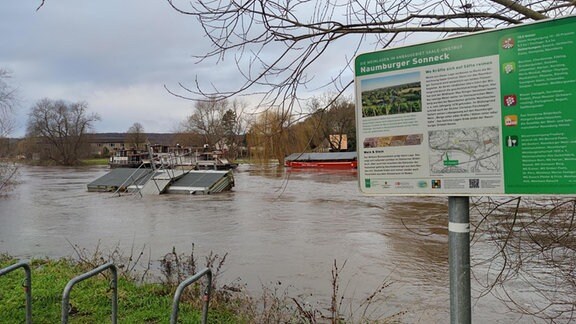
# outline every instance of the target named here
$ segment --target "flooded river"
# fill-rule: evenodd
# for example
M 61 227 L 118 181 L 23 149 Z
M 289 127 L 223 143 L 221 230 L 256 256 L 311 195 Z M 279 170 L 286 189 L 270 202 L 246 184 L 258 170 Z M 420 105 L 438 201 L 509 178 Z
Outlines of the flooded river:
M 120 246 L 127 251 L 145 246 L 156 261 L 175 247 L 180 252 L 189 252 L 191 244 L 195 244 L 197 255 L 204 256 L 211 251 L 221 254 L 228 253 L 221 284 L 238 278 L 254 291 L 265 285 L 281 282 L 283 287 L 291 285 L 289 294 L 313 294 L 321 299 L 330 295 L 330 273 L 333 262 L 346 263 L 341 274 L 341 289 L 349 297 L 364 298 L 387 279 L 393 283 L 387 290 L 389 315 L 396 311 L 407 311 L 404 323 L 448 323 L 450 318 L 448 261 L 447 198 L 370 197 L 360 194 L 357 185 L 356 174 L 351 172 L 287 172 L 281 169 L 241 165 L 235 172 L 236 187 L 230 192 L 203 196 L 165 195 L 142 198 L 130 196 L 112 198 L 110 193 L 89 193 L 85 185 L 109 171 L 103 167 L 80 168 L 36 167 L 24 166 L 20 168 L 19 185 L 9 195 L 0 198 L 0 251 L 22 258 L 74 256 L 72 244 L 92 250 L 99 241 L 102 249 Z M 477 323 L 514 323 L 518 316 L 509 312 L 489 295 L 473 301 L 473 320 Z M 474 249 L 484 248 L 477 244 Z

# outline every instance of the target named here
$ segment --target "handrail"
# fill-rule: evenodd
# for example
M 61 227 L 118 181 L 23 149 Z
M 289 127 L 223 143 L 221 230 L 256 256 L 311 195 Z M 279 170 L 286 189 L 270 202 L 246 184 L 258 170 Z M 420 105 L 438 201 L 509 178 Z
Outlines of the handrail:
M 173 306 L 170 320 L 170 324 L 176 324 L 178 319 L 179 305 L 180 299 L 183 291 L 186 287 L 195 282 L 205 275 L 206 275 L 208 280 L 204 294 L 203 298 L 204 302 L 203 309 L 202 324 L 206 324 L 208 319 L 208 309 L 211 291 L 212 281 L 212 272 L 210 268 L 207 268 L 202 270 L 193 276 L 188 278 L 179 284 L 174 295 Z
M 25 272 L 26 277 L 25 281 L 26 305 L 26 324 L 32 324 L 32 298 L 31 271 L 30 266 L 25 262 L 20 262 L 2 269 L 0 269 L 0 276 L 7 274 L 19 268 L 23 268 Z
M 174 182 L 177 176 L 176 173 L 177 169 L 174 167 L 178 165 L 178 158 L 181 162 L 181 156 L 177 155 L 173 152 L 169 152 L 166 156 L 158 157 L 159 167 L 156 169 L 168 176 L 170 183 Z M 164 189 L 159 186 L 155 174 L 150 180 L 154 182 L 156 189 L 160 192 Z M 184 175 L 190 172 L 190 170 L 185 170 L 182 165 L 182 174 L 178 176 Z
M 138 179 L 134 179 L 134 175 L 146 164 L 142 163 L 141 163 L 139 167 L 134 170 L 130 175 L 117 189 L 113 194 L 114 197 L 117 193 L 120 197 L 120 191 L 124 186 L 124 185 L 128 183 L 129 180 L 133 181 L 130 183 L 135 184 L 138 189 L 138 192 L 142 198 L 142 195 L 138 186 L 136 183 Z
M 62 304 L 61 319 L 61 323 L 64 324 L 68 323 L 69 307 L 70 293 L 74 285 L 79 282 L 92 277 L 102 272 L 107 269 L 110 269 L 112 273 L 112 286 L 113 290 L 112 303 L 112 323 L 115 324 L 117 323 L 118 294 L 117 283 L 118 280 L 117 275 L 117 268 L 113 263 L 109 262 L 94 269 L 78 276 L 69 281 L 66 286 L 63 293 Z
M 155 171 L 157 170 L 161 172 L 164 172 L 165 170 L 164 162 L 162 158 L 160 157 L 158 158 L 159 164 L 159 168 L 155 169 Z M 159 194 L 160 193 L 162 192 L 162 190 L 158 184 L 156 177 L 157 174 L 156 173 L 151 177 L 150 181 L 151 179 L 154 183 Z M 152 164 L 155 164 L 153 159 L 152 162 Z M 169 174 L 168 174 L 169 176 L 171 175 Z

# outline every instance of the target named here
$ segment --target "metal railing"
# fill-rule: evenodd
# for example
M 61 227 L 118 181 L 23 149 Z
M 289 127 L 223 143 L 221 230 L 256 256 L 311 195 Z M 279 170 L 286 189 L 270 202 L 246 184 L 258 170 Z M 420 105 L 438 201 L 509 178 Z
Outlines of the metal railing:
M 113 324 L 117 324 L 118 302 L 118 279 L 116 266 L 110 262 L 96 268 L 80 275 L 70 280 L 64 289 L 62 300 L 61 321 L 62 324 L 68 323 L 70 307 L 70 295 L 74 285 L 99 274 L 106 270 L 110 269 L 112 276 L 112 288 L 113 292 L 111 304 L 112 308 L 111 319 Z M 181 297 L 185 288 L 194 283 L 206 275 L 207 281 L 203 296 L 203 303 L 202 323 L 206 324 L 208 320 L 208 310 L 212 287 L 212 272 L 210 268 L 206 268 L 189 278 L 180 283 L 175 292 L 170 320 L 170 324 L 176 324 L 178 320 L 179 306 Z M 26 324 L 32 324 L 32 296 L 31 269 L 27 262 L 21 262 L 2 269 L 0 269 L 0 276 L 7 274 L 19 268 L 24 268 L 26 275 L 25 287 L 26 297 Z
M 24 286 L 26 295 L 26 324 L 32 324 L 32 294 L 31 289 L 32 291 L 31 278 L 31 270 L 29 265 L 25 262 L 20 262 L 2 269 L 0 269 L 0 276 L 7 274 L 19 268 L 23 268 L 25 272 L 26 277 Z
M 212 283 L 212 272 L 210 268 L 205 268 L 207 269 L 202 270 L 193 276 L 189 278 L 180 283 L 176 290 L 174 297 L 172 311 L 170 320 L 170 324 L 177 324 L 178 316 L 180 299 L 184 289 L 191 284 L 195 282 L 205 275 L 207 276 L 207 282 L 203 297 L 204 305 L 203 304 L 202 324 L 206 324 L 208 317 L 208 309 L 211 291 Z
M 131 185 L 135 185 L 137 189 L 136 192 L 137 193 L 142 197 L 140 190 L 141 189 L 138 183 L 142 178 L 147 176 L 147 174 L 142 175 L 139 177 L 135 179 L 134 177 L 139 170 L 142 169 L 146 169 L 144 163 L 141 163 L 139 167 L 134 170 L 130 175 L 115 191 L 112 196 L 114 197 L 117 195 L 118 197 L 121 196 L 121 191 L 123 190 L 127 191 L 127 188 Z M 152 169 L 150 172 L 154 172 Z M 152 174 L 153 178 L 154 174 Z
M 174 153 L 168 153 L 157 158 L 159 166 L 155 170 L 159 172 L 151 177 L 150 181 L 153 181 L 156 188 L 160 194 L 165 188 L 161 188 L 158 184 L 156 177 L 162 174 L 167 175 L 169 179 L 161 179 L 164 180 L 169 180 L 171 185 L 174 181 L 190 172 L 190 170 L 186 170 L 182 164 L 182 156 L 178 155 Z M 177 175 L 176 170 L 181 169 L 181 173 Z M 180 168 L 177 167 L 180 166 Z
M 113 291 L 112 302 L 112 314 L 111 316 L 113 324 L 117 323 L 118 295 L 118 286 L 117 269 L 115 265 L 110 262 L 96 268 L 90 271 L 76 277 L 69 281 L 64 290 L 63 295 L 62 302 L 61 323 L 68 323 L 69 307 L 70 294 L 72 289 L 75 284 L 82 281 L 92 277 L 108 269 L 110 269 L 112 273 L 112 287 Z

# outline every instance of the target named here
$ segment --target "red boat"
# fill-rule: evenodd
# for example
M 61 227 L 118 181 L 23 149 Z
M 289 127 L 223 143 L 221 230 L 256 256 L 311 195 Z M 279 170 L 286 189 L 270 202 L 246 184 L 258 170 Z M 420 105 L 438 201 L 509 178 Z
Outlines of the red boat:
M 357 169 L 357 156 L 356 152 L 337 152 L 333 153 L 294 153 L 285 158 L 285 166 L 295 168 L 306 168 L 329 169 Z

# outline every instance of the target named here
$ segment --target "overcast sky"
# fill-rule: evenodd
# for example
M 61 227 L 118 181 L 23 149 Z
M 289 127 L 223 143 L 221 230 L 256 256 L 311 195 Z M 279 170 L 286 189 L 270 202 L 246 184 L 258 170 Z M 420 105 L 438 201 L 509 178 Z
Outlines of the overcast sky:
M 17 108 L 17 128 L 11 136 L 24 137 L 27 116 L 32 106 L 42 98 L 72 102 L 85 101 L 90 112 L 98 113 L 102 120 L 95 124 L 96 132 L 124 132 L 136 122 L 142 124 L 146 132 L 173 132 L 193 111 L 194 102 L 175 97 L 164 90 L 164 85 L 178 92 L 179 82 L 193 89 L 197 78 L 205 88 L 213 83 L 221 90 L 236 90 L 243 81 L 234 63 L 233 55 L 229 55 L 224 62 L 217 63 L 213 60 L 200 63 L 192 56 L 206 54 L 211 48 L 195 18 L 177 13 L 163 0 L 48 0 L 40 10 L 36 11 L 42 0 L 0 0 L 0 69 L 6 69 L 13 73 L 9 83 L 17 89 L 20 102 Z M 322 59 L 306 70 L 317 84 L 326 84 L 344 67 L 355 41 L 345 37 L 321 55 Z M 274 57 L 270 48 L 258 54 L 260 58 Z M 310 87 L 311 95 L 320 95 L 328 90 Z M 349 80 L 354 76 L 349 68 L 342 79 Z M 373 46 L 372 42 L 366 41 L 366 45 Z M 374 50 L 366 47 L 363 51 Z
M 86 101 L 90 112 L 97 112 L 102 120 L 95 124 L 96 132 L 124 132 L 135 122 L 142 123 L 146 132 L 170 132 L 193 111 L 193 102 L 177 98 L 166 92 L 164 84 L 176 90 L 178 81 L 192 86 L 196 77 L 215 83 L 237 80 L 235 67 L 211 63 L 197 64 L 192 55 L 205 53 L 209 48 L 194 18 L 175 13 L 164 0 L 109 0 L 89 1 L 67 0 L 48 0 L 40 10 L 35 10 L 42 0 L 12 1 L 2 0 L 0 7 L 0 68 L 9 70 L 12 74 L 10 84 L 18 89 L 20 103 L 16 110 L 18 127 L 12 135 L 16 137 L 24 136 L 27 115 L 33 105 L 42 98 L 61 99 L 72 102 Z

